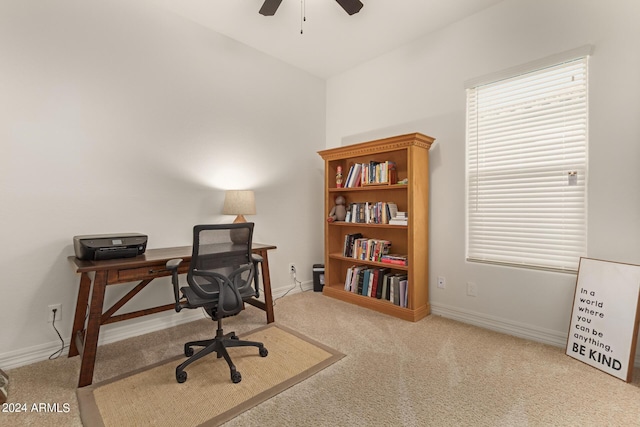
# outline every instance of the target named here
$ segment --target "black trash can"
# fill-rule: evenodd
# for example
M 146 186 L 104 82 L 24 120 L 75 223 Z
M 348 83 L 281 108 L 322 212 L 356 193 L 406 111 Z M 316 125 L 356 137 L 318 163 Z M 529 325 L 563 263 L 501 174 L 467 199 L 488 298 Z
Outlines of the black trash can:
M 324 264 L 313 264 L 313 287 L 315 292 L 320 292 L 323 290 L 324 282 Z

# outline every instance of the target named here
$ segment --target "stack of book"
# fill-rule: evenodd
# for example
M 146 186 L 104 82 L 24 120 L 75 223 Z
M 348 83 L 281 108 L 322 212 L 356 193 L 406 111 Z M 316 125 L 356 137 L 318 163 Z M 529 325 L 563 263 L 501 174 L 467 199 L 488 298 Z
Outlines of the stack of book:
M 362 182 L 364 185 L 373 184 L 394 184 L 397 182 L 396 169 L 395 163 L 391 161 L 387 161 L 381 162 L 371 161 L 367 164 L 363 164 Z
M 389 222 L 390 225 L 408 225 L 408 217 L 406 212 L 402 212 L 398 211 L 395 216 L 390 219 Z
M 348 172 L 345 182 L 345 188 L 354 188 L 363 185 L 394 184 L 397 182 L 396 167 L 395 163 L 392 161 L 387 161 L 381 162 L 371 161 L 367 163 L 356 163 L 351 166 Z
M 357 163 L 353 165 L 349 169 L 345 183 L 345 188 L 353 188 L 361 186 L 362 165 L 361 163 Z
M 345 235 L 343 251 L 343 256 L 361 260 L 372 261 L 381 261 L 382 256 L 387 255 L 391 246 L 391 241 L 380 239 L 375 239 L 363 237 L 361 233 L 354 233 Z
M 394 215 L 397 210 L 396 203 L 379 201 L 380 202 L 355 202 L 350 204 L 346 213 L 345 222 L 375 224 L 388 224 L 390 220 Z
M 408 307 L 408 276 L 404 273 L 393 273 L 390 268 L 378 268 L 354 265 L 347 269 L 344 288 L 346 291 L 369 297 L 390 301 L 392 303 L 401 307 Z
M 408 255 L 396 254 L 385 254 L 380 257 L 380 262 L 391 264 L 401 265 L 405 266 L 408 265 L 407 256 Z

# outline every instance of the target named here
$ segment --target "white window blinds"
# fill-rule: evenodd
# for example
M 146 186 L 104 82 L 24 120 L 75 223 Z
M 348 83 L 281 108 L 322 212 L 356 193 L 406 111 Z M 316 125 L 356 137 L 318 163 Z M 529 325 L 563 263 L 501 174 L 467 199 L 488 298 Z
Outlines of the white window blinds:
M 586 255 L 587 114 L 587 55 L 579 58 L 487 84 L 467 88 L 467 260 L 567 271 L 577 271 L 580 256 Z

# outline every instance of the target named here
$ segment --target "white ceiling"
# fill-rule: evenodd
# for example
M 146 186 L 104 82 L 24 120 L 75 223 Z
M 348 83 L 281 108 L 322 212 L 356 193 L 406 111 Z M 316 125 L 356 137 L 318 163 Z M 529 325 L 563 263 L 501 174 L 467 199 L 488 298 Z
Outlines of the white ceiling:
M 322 78 L 328 78 L 409 42 L 424 34 L 432 32 L 502 1 L 498 0 L 361 0 L 364 6 L 359 13 L 349 16 L 335 0 L 283 0 L 275 16 L 265 17 L 258 13 L 264 0 L 162 0 L 162 4 L 169 10 L 184 17 Z M 301 22 L 303 4 L 307 21 Z

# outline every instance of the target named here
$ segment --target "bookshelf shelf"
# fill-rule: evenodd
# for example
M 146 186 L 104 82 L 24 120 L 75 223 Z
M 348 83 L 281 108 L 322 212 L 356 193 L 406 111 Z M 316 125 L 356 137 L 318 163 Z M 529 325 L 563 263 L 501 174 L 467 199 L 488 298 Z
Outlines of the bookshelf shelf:
M 362 223 L 335 222 L 328 225 L 331 227 L 351 227 L 355 225 L 362 228 L 377 228 L 398 229 L 405 229 L 408 227 L 403 225 L 384 224 Z
M 430 314 L 428 291 L 428 193 L 429 189 L 428 152 L 434 139 L 423 134 L 415 133 L 320 151 L 320 156 L 325 160 L 325 182 L 324 203 L 327 216 L 337 196 L 346 198 L 347 204 L 382 201 L 395 203 L 399 211 L 407 212 L 408 225 L 400 225 L 342 222 L 325 223 L 325 284 L 323 294 L 409 321 L 419 320 Z M 355 265 L 374 268 L 389 268 L 391 273 L 406 276 L 408 282 L 405 308 L 381 297 L 361 295 L 345 288 L 345 282 L 349 268 Z M 338 167 L 347 172 L 355 163 L 394 162 L 397 180 L 406 180 L 407 184 L 370 184 L 346 188 L 336 188 L 335 178 Z M 366 238 L 387 240 L 391 242 L 390 252 L 407 255 L 407 266 L 374 261 L 367 261 L 344 256 L 345 235 L 360 233 Z
M 395 185 L 381 184 L 367 184 L 361 187 L 349 188 L 331 188 L 327 190 L 331 193 L 356 192 L 365 192 L 373 190 L 373 189 L 382 191 L 403 190 L 407 190 L 408 185 L 394 184 Z
M 328 254 L 330 259 L 336 260 L 345 261 L 352 264 L 367 265 L 378 267 L 385 267 L 392 268 L 395 270 L 399 270 L 408 271 L 408 266 L 392 264 L 381 262 L 364 260 L 360 260 L 344 256 L 340 253 Z

